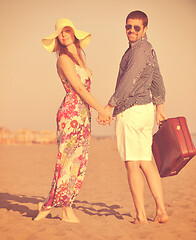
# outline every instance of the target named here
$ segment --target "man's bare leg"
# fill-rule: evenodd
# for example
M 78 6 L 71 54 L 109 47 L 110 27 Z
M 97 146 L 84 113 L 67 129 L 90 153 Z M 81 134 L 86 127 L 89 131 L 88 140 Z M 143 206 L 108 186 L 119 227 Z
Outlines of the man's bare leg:
M 140 166 L 146 178 L 150 189 L 153 196 L 155 200 L 156 206 L 156 215 L 154 221 L 155 222 L 164 223 L 168 221 L 168 216 L 166 212 L 164 204 L 162 187 L 161 180 L 158 171 L 156 167 L 152 161 L 141 161 L 141 166 Z
M 135 223 L 147 223 L 147 221 L 144 204 L 144 184 L 143 179 L 140 168 L 140 161 L 126 161 L 125 164 L 127 171 L 128 182 L 129 184 L 133 199 L 136 211 L 136 218 L 134 222 Z

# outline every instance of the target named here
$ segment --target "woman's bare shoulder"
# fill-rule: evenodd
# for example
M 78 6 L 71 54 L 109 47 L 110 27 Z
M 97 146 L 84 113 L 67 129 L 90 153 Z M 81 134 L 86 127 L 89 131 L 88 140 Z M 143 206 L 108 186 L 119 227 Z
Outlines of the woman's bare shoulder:
M 61 54 L 58 59 L 57 62 L 57 66 L 60 67 L 69 67 L 74 66 L 74 64 L 70 57 L 65 54 Z

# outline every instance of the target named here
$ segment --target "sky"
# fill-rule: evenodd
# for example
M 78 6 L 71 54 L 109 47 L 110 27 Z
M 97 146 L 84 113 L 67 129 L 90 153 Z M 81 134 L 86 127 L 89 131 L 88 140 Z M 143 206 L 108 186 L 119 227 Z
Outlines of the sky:
M 92 33 L 91 42 L 85 49 L 87 65 L 93 73 L 92 93 L 101 105 L 105 106 L 113 93 L 115 87 L 120 61 L 122 56 L 128 47 L 128 43 L 124 28 L 126 16 L 133 10 L 142 10 L 148 15 L 149 23 L 147 34 L 148 40 L 153 46 L 157 54 L 161 73 L 162 73 L 166 89 L 166 95 L 165 110 L 168 117 L 185 116 L 191 133 L 196 134 L 196 95 L 196 43 L 196 0 L 123 0 L 119 1 L 111 0 L 77 0 L 73 1 L 61 0 L 8 0 L 0 2 L 1 13 L 0 18 L 0 29 L 1 33 L 0 46 L 1 55 L 0 60 L 0 126 L 13 130 L 23 129 L 42 130 L 56 130 L 56 113 L 65 95 L 65 91 L 56 72 L 56 55 L 45 50 L 41 44 L 41 39 L 53 33 L 56 21 L 62 17 L 72 20 L 76 28 Z M 96 122 L 97 115 L 96 111 L 92 109 L 92 135 L 101 136 L 114 135 L 114 123 L 110 126 L 99 126 Z

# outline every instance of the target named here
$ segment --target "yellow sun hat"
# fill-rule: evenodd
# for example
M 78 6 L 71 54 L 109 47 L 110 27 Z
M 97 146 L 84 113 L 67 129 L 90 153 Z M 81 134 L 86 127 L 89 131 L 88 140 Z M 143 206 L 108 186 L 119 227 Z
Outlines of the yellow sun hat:
M 61 32 L 63 29 L 63 28 L 68 26 L 72 28 L 74 32 L 76 38 L 79 40 L 81 48 L 83 48 L 87 46 L 91 38 L 91 34 L 83 31 L 78 30 L 74 27 L 73 23 L 69 19 L 61 18 L 56 23 L 55 28 L 55 32 L 52 34 L 42 39 L 42 43 L 46 50 L 47 50 L 50 52 L 54 52 L 58 51 L 58 44 L 57 37 Z

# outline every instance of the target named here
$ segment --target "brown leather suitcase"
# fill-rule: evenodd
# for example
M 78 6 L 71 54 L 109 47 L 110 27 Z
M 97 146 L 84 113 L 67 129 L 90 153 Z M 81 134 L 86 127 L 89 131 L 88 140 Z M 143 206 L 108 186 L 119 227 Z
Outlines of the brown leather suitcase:
M 178 117 L 174 118 L 168 118 L 167 120 L 163 121 L 159 129 L 153 136 L 152 151 L 161 177 L 164 177 L 176 175 L 196 154 L 196 150 L 190 135 L 185 117 Z

